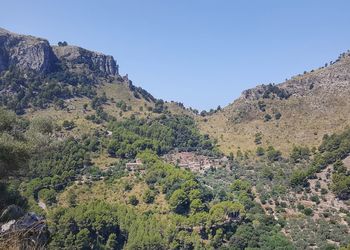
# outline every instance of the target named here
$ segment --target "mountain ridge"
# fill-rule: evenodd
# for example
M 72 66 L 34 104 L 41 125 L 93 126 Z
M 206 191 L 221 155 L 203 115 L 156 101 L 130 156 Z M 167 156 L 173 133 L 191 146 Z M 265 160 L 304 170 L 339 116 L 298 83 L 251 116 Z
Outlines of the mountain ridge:
M 23 72 L 30 71 L 41 74 L 50 73 L 58 70 L 57 64 L 63 64 L 71 69 L 85 63 L 89 70 L 94 70 L 98 73 L 108 76 L 109 75 L 119 75 L 117 63 L 112 56 L 97 52 L 87 50 L 77 46 L 72 46 L 65 43 L 61 43 L 57 46 L 51 46 L 48 40 L 32 36 L 19 34 L 8 31 L 4 29 L 0 29 L 0 45 L 1 49 L 0 54 L 0 72 L 7 70 L 11 67 L 14 67 Z
M 196 117 L 202 133 L 207 134 L 218 141 L 225 153 L 235 153 L 239 150 L 254 152 L 258 145 L 255 141 L 256 134 L 261 134 L 261 146 L 277 145 L 285 154 L 290 151 L 293 145 L 318 146 L 324 134 L 341 131 L 349 124 L 350 115 L 343 111 L 350 110 L 346 99 L 349 94 L 350 70 L 350 52 L 343 53 L 337 60 L 318 69 L 299 75 L 279 84 L 260 85 L 242 92 L 241 96 L 232 103 L 221 109 L 211 112 L 204 117 L 198 116 L 196 111 L 190 108 L 186 109 L 180 104 L 158 100 L 141 88 L 134 86 L 127 76 L 123 77 L 119 75 L 119 67 L 114 57 L 61 42 L 57 45 L 52 45 L 45 39 L 13 33 L 4 29 L 0 29 L 0 73 L 6 86 L 1 89 L 1 93 L 5 93 L 2 103 L 19 113 L 29 106 L 48 107 L 45 103 L 53 99 L 57 102 L 61 99 L 66 100 L 73 97 L 92 97 L 96 91 L 101 95 L 107 91 L 111 102 L 104 106 L 112 114 L 121 117 L 111 106 L 115 99 L 123 102 L 130 106 L 137 104 L 132 111 L 124 109 L 125 113 L 147 115 L 151 110 L 162 111 L 168 109 L 173 112 L 184 113 Z M 23 76 L 15 87 L 10 82 L 5 72 L 16 70 Z M 42 85 L 38 88 L 22 81 L 35 82 L 27 77 L 31 72 L 38 76 L 43 75 Z M 55 87 L 62 89 L 56 94 L 51 91 L 53 87 L 46 87 L 46 81 L 56 81 Z M 46 98 L 43 103 L 37 100 L 43 90 L 49 92 L 50 98 Z M 108 83 L 124 84 L 123 90 L 115 86 L 112 91 Z M 31 96 L 23 103 L 23 96 Z M 116 89 L 125 94 L 117 95 Z M 82 106 L 80 100 L 77 106 Z M 66 104 L 71 107 L 71 102 Z M 14 71 L 13 75 L 19 75 Z
M 239 149 L 253 153 L 258 145 L 254 142 L 256 134 L 263 134 L 262 143 L 266 146 L 273 144 L 280 147 L 282 151 L 287 152 L 291 150 L 293 144 L 297 145 L 318 146 L 324 134 L 340 131 L 350 124 L 348 112 L 350 108 L 347 97 L 350 93 L 350 53 L 342 53 L 336 61 L 324 67 L 299 75 L 279 84 L 258 85 L 254 88 L 243 91 L 240 97 L 220 111 L 199 120 L 202 130 L 217 139 L 226 153 L 235 152 Z M 278 140 L 286 140 L 284 143 Z

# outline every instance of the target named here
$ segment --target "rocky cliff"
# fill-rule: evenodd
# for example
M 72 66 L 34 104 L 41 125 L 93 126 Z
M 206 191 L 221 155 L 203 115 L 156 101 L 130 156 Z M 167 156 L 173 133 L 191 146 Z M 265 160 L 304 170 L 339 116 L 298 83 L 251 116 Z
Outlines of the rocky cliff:
M 30 36 L 25 36 L 16 34 L 0 28 L 0 72 L 8 69 L 14 67 L 22 72 L 31 71 L 35 73 L 47 73 L 54 70 L 57 61 L 55 56 L 50 46 L 48 41 L 43 39 Z
M 31 36 L 16 34 L 0 28 L 0 72 L 13 68 L 17 69 L 21 72 L 31 72 L 41 74 L 51 73 L 59 69 L 58 65 L 63 65 L 70 70 L 83 69 L 83 73 L 93 72 L 99 75 L 104 76 L 118 75 L 118 66 L 113 57 L 74 46 L 51 46 L 47 40 Z
M 85 68 L 92 71 L 106 75 L 118 75 L 118 66 L 112 56 L 105 55 L 100 53 L 89 51 L 85 49 L 76 46 L 72 46 L 66 45 L 68 46 L 54 46 L 52 47 L 55 54 L 60 61 L 65 64 L 68 68 L 72 69 L 77 68 Z

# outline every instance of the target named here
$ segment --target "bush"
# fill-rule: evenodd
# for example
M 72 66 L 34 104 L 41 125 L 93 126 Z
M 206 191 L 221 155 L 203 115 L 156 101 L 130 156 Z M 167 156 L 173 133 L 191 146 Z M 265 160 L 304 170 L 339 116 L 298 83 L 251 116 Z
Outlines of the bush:
M 62 125 L 64 129 L 69 130 L 73 129 L 75 126 L 75 125 L 74 121 L 69 121 L 65 120 Z
M 271 161 L 277 161 L 281 160 L 281 157 L 282 153 L 278 150 L 274 149 L 274 147 L 273 146 L 269 146 L 267 150 L 267 158 Z
M 297 206 L 297 208 L 300 212 L 301 211 L 305 209 L 304 205 L 299 203 Z
M 138 205 L 139 202 L 136 196 L 135 195 L 131 195 L 129 198 L 129 204 L 133 205 L 134 206 Z
M 293 163 L 297 163 L 301 161 L 302 160 L 308 160 L 310 155 L 310 151 L 308 147 L 296 146 L 294 146 L 290 155 L 290 158 Z
M 321 203 L 320 202 L 319 197 L 316 195 L 312 195 L 314 196 L 310 196 L 312 197 L 309 199 L 317 204 Z
M 256 132 L 254 141 L 256 145 L 262 144 L 261 143 L 262 137 L 262 133 L 257 133 Z
M 257 147 L 256 151 L 256 155 L 258 156 L 262 156 L 266 153 L 265 152 L 264 148 L 260 147 Z
M 304 210 L 304 214 L 308 216 L 314 215 L 313 214 L 313 210 L 310 208 L 305 208 Z
M 46 204 L 51 205 L 56 202 L 56 195 L 57 195 L 55 191 L 52 189 L 41 189 L 38 194 L 39 198 L 45 202 Z
M 275 119 L 278 120 L 281 118 L 282 114 L 280 112 L 276 112 L 275 115 Z
M 328 193 L 328 190 L 324 188 L 321 188 L 321 194 L 324 195 Z
M 155 196 L 154 192 L 148 189 L 144 194 L 143 196 L 143 200 L 144 202 L 150 204 L 148 203 L 153 203 L 155 198 Z
M 271 120 L 272 118 L 270 114 L 265 114 L 264 119 L 265 122 L 267 122 Z

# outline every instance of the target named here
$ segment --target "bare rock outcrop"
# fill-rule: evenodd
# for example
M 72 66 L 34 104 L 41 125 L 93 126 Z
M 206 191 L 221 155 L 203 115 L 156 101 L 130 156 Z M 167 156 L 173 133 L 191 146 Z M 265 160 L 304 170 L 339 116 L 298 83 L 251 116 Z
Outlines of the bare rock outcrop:
M 0 28 L 0 72 L 13 68 L 23 73 L 30 72 L 38 74 L 47 74 L 59 69 L 59 64 L 66 69 L 80 72 L 84 74 L 88 74 L 91 73 L 98 76 L 112 76 L 119 75 L 117 63 L 112 56 L 106 55 L 96 52 L 91 51 L 75 46 L 66 45 L 62 46 L 51 46 L 47 40 L 31 36 L 17 34 Z
M 18 70 L 22 72 L 47 73 L 54 70 L 57 60 L 48 41 L 44 39 L 38 38 L 32 36 L 28 36 L 16 34 L 0 28 L 0 72 L 8 69 L 14 67 Z
M 63 63 L 70 69 L 75 68 L 89 69 L 89 70 L 99 74 L 108 75 L 118 75 L 118 66 L 116 62 L 112 56 L 106 55 L 96 52 L 90 51 L 76 46 L 72 46 L 66 45 L 68 46 L 53 46 L 53 50 L 58 59 Z

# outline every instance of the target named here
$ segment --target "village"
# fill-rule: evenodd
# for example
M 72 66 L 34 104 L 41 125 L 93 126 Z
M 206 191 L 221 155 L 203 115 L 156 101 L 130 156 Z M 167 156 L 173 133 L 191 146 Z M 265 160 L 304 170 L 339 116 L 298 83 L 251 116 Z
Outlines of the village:
M 214 170 L 220 168 L 228 168 L 230 164 L 229 163 L 229 159 L 225 156 L 219 158 L 198 154 L 194 152 L 173 152 L 167 154 L 162 157 L 165 162 L 169 163 L 181 168 L 190 170 L 190 171 L 203 174 L 209 170 Z M 136 158 L 135 162 L 129 162 L 125 164 L 126 170 L 131 174 L 139 173 L 143 174 L 145 172 L 145 168 L 141 160 L 137 159 Z
M 194 152 L 174 152 L 172 153 L 166 154 L 163 158 L 165 161 L 181 168 L 185 169 L 189 169 L 190 171 L 203 174 L 210 169 L 225 168 L 229 167 L 229 159 L 225 156 L 220 158 L 205 156 L 206 155 L 197 154 Z

